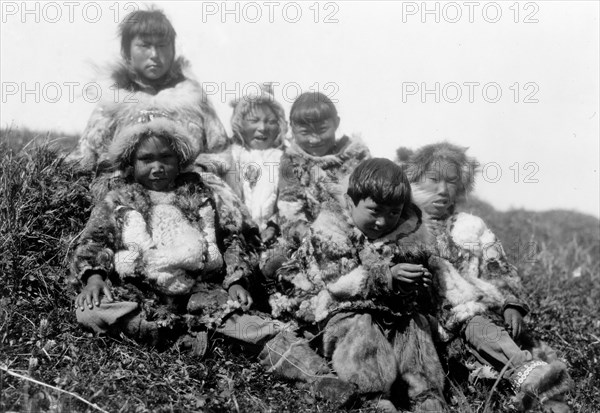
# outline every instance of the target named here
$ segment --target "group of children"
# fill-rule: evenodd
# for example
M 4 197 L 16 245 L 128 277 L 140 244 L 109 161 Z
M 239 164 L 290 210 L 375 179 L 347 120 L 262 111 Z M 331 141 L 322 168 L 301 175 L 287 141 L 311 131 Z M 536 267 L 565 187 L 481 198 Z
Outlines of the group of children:
M 101 101 L 91 117 L 74 158 L 97 174 L 92 189 L 96 203 L 72 256 L 72 273 L 83 286 L 75 301 L 77 321 L 99 333 L 120 333 L 159 346 L 171 337 L 179 336 L 200 355 L 206 350 L 209 334 L 218 333 L 260 346 L 260 362 L 274 372 L 311 383 L 324 393 L 375 394 L 379 408 L 393 413 L 399 407 L 428 412 L 447 411 L 444 395 L 445 373 L 438 354 L 452 342 L 463 343 L 479 361 L 501 371 L 514 386 L 516 406 L 525 411 L 538 401 L 556 412 L 569 411 L 563 398 L 571 383 L 566 368 L 547 347 L 520 345 L 524 317 L 528 312 L 518 277 L 496 238 L 481 219 L 456 210 L 473 186 L 475 161 L 465 155 L 465 149 L 448 143 L 428 145 L 408 155 L 401 164 L 370 156 L 368 148 L 357 138 L 335 136 L 341 120 L 333 103 L 321 93 L 304 93 L 297 98 L 290 111 L 291 140 L 287 140 L 288 125 L 284 110 L 267 88 L 233 102 L 232 138 L 228 138 L 201 86 L 189 74 L 185 60 L 175 57 L 175 30 L 161 11 L 134 11 L 120 24 L 122 62 L 111 75 L 123 99 Z

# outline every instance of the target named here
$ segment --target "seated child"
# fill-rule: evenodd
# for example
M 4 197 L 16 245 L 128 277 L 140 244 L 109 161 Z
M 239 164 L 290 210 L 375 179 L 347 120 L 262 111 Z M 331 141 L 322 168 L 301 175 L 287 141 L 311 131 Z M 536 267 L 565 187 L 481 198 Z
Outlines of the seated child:
M 439 317 L 446 341 L 450 341 L 454 336 L 461 336 L 478 360 L 500 371 L 508 364 L 505 376 L 510 380 L 517 395 L 516 399 L 519 407 L 526 410 L 531 404 L 533 395 L 545 403 L 546 407 L 562 412 L 567 405 L 557 400 L 569 387 L 570 380 L 565 364 L 557 360 L 541 360 L 529 351 L 522 349 L 517 343 L 523 335 L 523 318 L 529 311 L 529 307 L 523 300 L 521 281 L 514 267 L 508 262 L 500 242 L 481 219 L 470 214 L 456 212 L 456 206 L 462 202 L 472 189 L 476 162 L 465 154 L 465 149 L 448 143 L 439 143 L 422 147 L 408 158 L 407 171 L 412 184 L 415 202 L 432 217 L 431 224 L 436 237 L 436 259 L 432 260 L 432 268 L 442 302 Z
M 344 136 L 336 140 L 336 134 L 340 121 L 335 105 L 326 95 L 316 92 L 307 92 L 302 94 L 294 101 L 290 113 L 290 121 L 292 133 L 292 141 L 290 147 L 286 149 L 281 159 L 280 170 L 278 207 L 282 232 L 285 238 L 300 234 L 303 228 L 314 221 L 319 213 L 322 201 L 328 198 L 328 193 L 334 186 L 343 184 L 357 164 L 370 157 L 369 150 L 361 141 Z M 340 194 L 346 188 L 340 188 Z
M 240 211 L 244 206 L 219 197 L 221 190 L 213 191 L 215 178 L 185 172 L 200 149 L 200 143 L 184 126 L 160 112 L 142 111 L 139 116 L 121 127 L 107 149 L 107 157 L 122 173 L 122 182 L 95 205 L 90 218 L 78 241 L 72 260 L 72 273 L 84 286 L 76 301 L 78 322 L 98 332 L 122 332 L 136 339 L 158 344 L 160 328 L 189 328 L 201 330 L 205 327 L 223 328 L 223 319 L 237 308 L 248 309 L 254 301 L 247 290 L 246 278 L 256 266 L 256 260 L 246 240 L 251 230 Z M 234 336 L 244 329 L 232 327 L 231 323 L 247 322 L 257 324 L 253 318 L 240 319 L 230 316 L 223 332 Z
M 277 229 L 276 204 L 278 192 L 280 158 L 283 153 L 283 146 L 288 127 L 283 107 L 274 98 L 270 90 L 267 86 L 259 95 L 245 96 L 232 104 L 234 109 L 231 121 L 233 134 L 233 143 L 231 147 L 234 173 L 228 175 L 228 181 L 233 181 L 230 185 L 234 188 L 249 210 L 252 218 L 261 231 L 263 240 L 267 241 L 273 238 Z
M 290 114 L 290 120 L 292 132 L 292 141 L 290 147 L 286 148 L 281 158 L 279 170 L 279 191 L 277 206 L 280 230 L 281 235 L 276 243 L 268 252 L 267 259 L 261 259 L 261 268 L 266 277 L 270 277 L 298 246 L 308 227 L 316 218 L 324 201 L 330 197 L 330 192 L 343 197 L 348 176 L 359 162 L 370 157 L 368 148 L 358 139 L 352 139 L 346 136 L 336 139 L 336 134 L 340 121 L 335 105 L 327 96 L 317 92 L 307 92 L 300 95 L 293 103 Z
M 396 408 L 392 401 L 397 403 L 406 402 L 405 388 L 415 411 L 444 411 L 444 374 L 432 340 L 428 319 L 418 312 L 414 302 L 431 285 L 431 275 L 425 266 L 429 254 L 426 247 L 433 239 L 425 224 L 427 217 L 412 203 L 410 185 L 400 166 L 386 159 L 376 158 L 361 162 L 350 176 L 344 205 L 332 197 L 323 204 L 320 213 L 290 261 L 278 271 L 280 291 L 270 297 L 273 316 L 293 318 L 308 330 L 321 330 L 323 337 L 323 351 L 340 379 L 355 384 L 361 393 L 375 393 L 384 396 L 378 407 L 395 413 Z
M 102 199 L 109 187 L 103 166 L 108 156 L 108 149 L 113 139 L 128 122 L 142 110 L 156 110 L 168 113 L 170 117 L 175 118 L 188 129 L 189 134 L 196 140 L 201 152 L 221 152 L 229 145 L 225 130 L 207 96 L 199 83 L 191 77 L 187 61 L 181 57 L 175 58 L 175 43 L 176 31 L 161 10 L 136 10 L 125 17 L 119 27 L 122 59 L 113 69 L 110 77 L 102 91 L 102 97 L 94 110 L 80 139 L 78 148 L 71 158 L 78 161 L 83 168 L 90 170 L 97 170 L 100 178 L 93 187 L 93 191 L 98 199 Z

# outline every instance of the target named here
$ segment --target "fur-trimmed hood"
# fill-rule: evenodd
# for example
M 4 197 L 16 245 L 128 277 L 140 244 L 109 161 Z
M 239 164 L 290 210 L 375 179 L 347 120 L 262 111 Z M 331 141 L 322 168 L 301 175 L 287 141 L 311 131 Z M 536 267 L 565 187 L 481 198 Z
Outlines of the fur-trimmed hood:
M 275 100 L 272 88 L 270 84 L 263 84 L 259 93 L 251 93 L 229 103 L 233 110 L 231 121 L 231 126 L 233 134 L 233 141 L 241 146 L 245 147 L 245 143 L 241 131 L 243 118 L 248 114 L 252 107 L 256 106 L 265 105 L 271 108 L 277 118 L 279 129 L 279 133 L 274 143 L 274 147 L 282 149 L 285 143 L 288 129 L 288 124 L 286 118 L 285 111 L 282 105 Z
M 113 165 L 130 166 L 131 157 L 141 138 L 150 134 L 161 136 L 168 136 L 171 144 L 174 148 L 178 156 L 180 165 L 184 167 L 194 161 L 198 154 L 200 149 L 200 143 L 189 132 L 183 125 L 169 117 L 167 113 L 152 111 L 141 111 L 137 118 L 131 119 L 129 123 L 124 123 L 115 136 L 109 146 L 106 155 L 106 160 Z
M 399 148 L 398 153 L 400 161 L 404 167 L 408 177 L 411 183 L 419 183 L 424 179 L 428 168 L 435 162 L 445 161 L 457 166 L 460 177 L 460 185 L 458 197 L 462 198 L 473 190 L 475 174 L 478 168 L 478 162 L 473 158 L 466 155 L 467 148 L 458 146 L 447 142 L 441 142 L 433 144 L 426 145 L 413 152 L 405 148 Z M 439 171 L 441 175 L 445 171 Z

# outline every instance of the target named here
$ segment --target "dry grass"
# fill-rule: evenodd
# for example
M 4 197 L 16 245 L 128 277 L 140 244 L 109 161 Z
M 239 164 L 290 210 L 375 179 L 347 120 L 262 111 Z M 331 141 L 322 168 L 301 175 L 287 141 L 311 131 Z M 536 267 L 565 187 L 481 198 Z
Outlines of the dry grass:
M 0 411 L 70 412 L 75 411 L 100 411 L 71 395 L 75 394 L 101 409 L 111 412 L 181 411 L 288 412 L 304 411 L 334 412 L 336 407 L 314 397 L 310 391 L 266 375 L 248 352 L 237 344 L 213 338 L 209 355 L 202 361 L 174 348 L 161 352 L 141 346 L 126 339 L 118 340 L 91 336 L 77 326 L 72 308 L 73 287 L 69 284 L 66 270 L 70 243 L 83 227 L 90 210 L 90 200 L 87 194 L 90 176 L 79 173 L 66 164 L 56 150 L 44 145 L 31 144 L 21 150 L 32 137 L 3 130 L 0 142 L 0 244 Z M 537 336 L 550 343 L 566 360 L 577 386 L 568 399 L 574 412 L 595 413 L 600 405 L 600 318 L 597 304 L 600 299 L 600 233 L 598 219 L 576 213 L 560 211 L 537 213 L 520 210 L 502 214 L 481 201 L 473 200 L 466 208 L 482 216 L 503 241 L 507 252 L 522 272 L 533 310 L 529 324 Z M 502 383 L 492 390 L 492 383 L 452 383 L 449 393 L 453 412 L 510 412 L 510 393 Z M 44 386 L 6 373 L 8 371 L 31 378 L 52 387 Z M 350 410 L 356 412 L 373 410 L 351 405 Z

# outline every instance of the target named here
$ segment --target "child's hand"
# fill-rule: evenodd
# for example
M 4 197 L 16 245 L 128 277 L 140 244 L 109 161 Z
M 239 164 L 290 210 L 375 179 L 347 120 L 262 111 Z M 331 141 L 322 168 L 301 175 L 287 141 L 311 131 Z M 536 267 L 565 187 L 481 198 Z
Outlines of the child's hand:
M 515 308 L 509 307 L 504 310 L 504 319 L 505 323 L 509 330 L 513 338 L 518 338 L 522 332 L 523 328 L 523 317 L 519 310 Z
M 245 288 L 238 284 L 234 284 L 229 288 L 228 292 L 231 299 L 238 301 L 242 305 L 242 309 L 245 311 L 249 309 L 253 303 L 253 300 L 249 292 Z
M 86 301 L 90 310 L 95 306 L 93 305 L 100 306 L 100 300 L 102 293 L 105 297 L 107 302 L 112 302 L 113 298 L 108 286 L 100 274 L 94 274 L 89 277 L 85 286 L 80 294 L 76 298 L 75 303 L 78 308 L 83 311 Z
M 432 282 L 432 277 L 427 268 L 419 264 L 401 263 L 391 267 L 391 270 L 393 278 L 400 283 L 413 287 L 419 284 L 423 285 L 425 287 L 429 287 Z
M 261 234 L 262 242 L 265 244 L 267 244 L 276 238 L 276 228 L 272 227 L 273 226 L 269 226 L 264 230 L 263 230 Z

